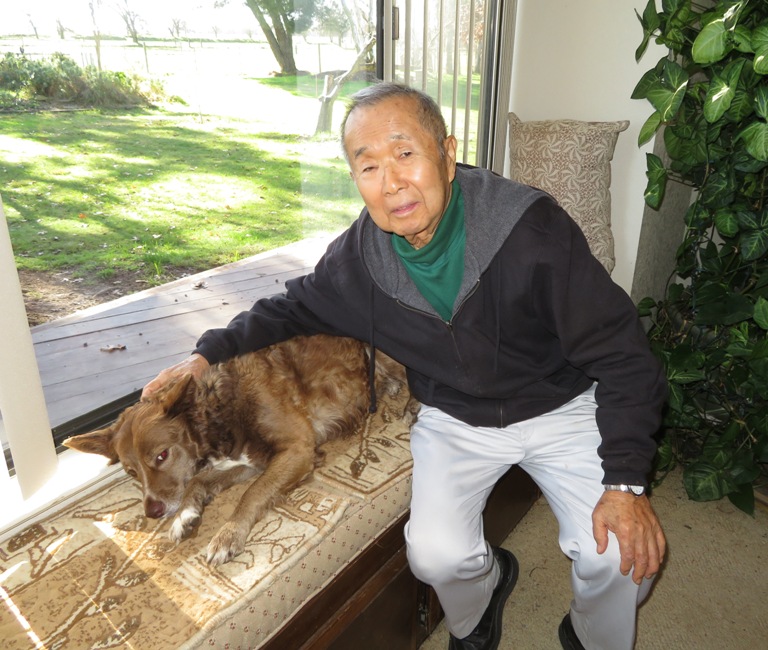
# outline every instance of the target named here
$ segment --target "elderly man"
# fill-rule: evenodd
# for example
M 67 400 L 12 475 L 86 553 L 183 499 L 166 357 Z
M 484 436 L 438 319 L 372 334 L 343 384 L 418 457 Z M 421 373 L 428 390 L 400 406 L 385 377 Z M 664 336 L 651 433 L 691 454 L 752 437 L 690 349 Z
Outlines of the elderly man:
M 637 604 L 645 598 L 665 553 L 664 535 L 645 492 L 666 388 L 660 367 L 651 354 L 632 303 L 591 254 L 579 228 L 549 195 L 484 170 L 456 164 L 456 139 L 448 134 L 438 106 L 426 94 L 395 84 L 381 83 L 359 92 L 350 103 L 342 128 L 343 147 L 365 207 L 357 221 L 331 245 L 311 274 L 287 283 L 287 293 L 260 301 L 224 328 L 205 332 L 191 358 L 163 372 L 144 389 L 149 393 L 175 375 L 200 372 L 209 364 L 302 334 L 325 333 L 351 336 L 368 342 L 407 366 L 410 389 L 423 405 L 410 437 L 414 461 L 411 512 L 405 535 L 412 573 L 434 587 L 445 613 L 452 649 L 492 650 L 500 645 L 502 608 L 518 577 L 518 563 L 510 551 L 490 547 L 483 536 L 482 511 L 492 487 L 511 465 L 518 464 L 538 483 L 559 521 L 561 549 L 572 559 L 573 602 L 558 631 L 562 647 L 619 650 L 633 647 Z

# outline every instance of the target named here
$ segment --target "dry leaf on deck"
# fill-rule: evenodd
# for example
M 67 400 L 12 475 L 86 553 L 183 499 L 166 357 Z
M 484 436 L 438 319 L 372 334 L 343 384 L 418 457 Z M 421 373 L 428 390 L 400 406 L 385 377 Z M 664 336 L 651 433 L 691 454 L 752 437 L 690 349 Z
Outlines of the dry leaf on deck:
M 108 352 L 113 352 L 119 350 L 125 350 L 126 346 L 122 344 L 110 344 L 100 348 L 101 351 Z

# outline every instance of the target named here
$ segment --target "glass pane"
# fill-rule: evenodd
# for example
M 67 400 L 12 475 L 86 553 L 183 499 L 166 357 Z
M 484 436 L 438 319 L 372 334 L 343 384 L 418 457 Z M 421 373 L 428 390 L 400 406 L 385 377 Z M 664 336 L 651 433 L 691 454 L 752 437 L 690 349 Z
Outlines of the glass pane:
M 130 0 L 116 4 L 136 12 L 137 40 L 127 34 L 127 24 L 110 3 L 67 0 L 52 3 L 39 1 L 20 7 L 5 7 L 0 25 L 0 59 L 30 70 L 43 63 L 92 75 L 103 73 L 158 82 L 164 90 L 153 107 L 93 109 L 72 98 L 44 97 L 38 88 L 0 88 L 0 101 L 4 106 L 32 102 L 43 111 L 5 113 L 0 141 L 0 183 L 21 281 L 44 277 L 47 289 L 35 312 L 35 325 L 187 275 L 243 259 L 303 238 L 341 231 L 358 216 L 362 203 L 349 175 L 338 140 L 344 97 L 374 79 L 376 0 L 326 0 L 293 4 L 294 33 L 289 43 L 276 47 L 256 12 L 234 0 L 219 9 L 192 7 L 185 1 Z M 63 385 L 72 389 L 69 404 L 88 412 L 94 405 L 76 390 L 79 377 L 90 370 L 84 348 L 76 361 L 56 371 L 57 400 L 65 401 Z M 52 385 L 50 360 L 41 361 L 44 387 Z M 320 122 L 324 96 L 326 101 L 328 119 Z M 46 391 L 50 411 L 57 408 Z M 51 412 L 54 427 L 63 422 Z M 136 361 L 124 354 L 126 366 Z
M 484 45 L 485 8 L 488 0 L 395 0 L 393 79 L 422 89 L 436 99 L 442 107 L 449 132 L 456 136 L 459 142 L 458 155 L 460 161 L 477 165 L 477 140 Z

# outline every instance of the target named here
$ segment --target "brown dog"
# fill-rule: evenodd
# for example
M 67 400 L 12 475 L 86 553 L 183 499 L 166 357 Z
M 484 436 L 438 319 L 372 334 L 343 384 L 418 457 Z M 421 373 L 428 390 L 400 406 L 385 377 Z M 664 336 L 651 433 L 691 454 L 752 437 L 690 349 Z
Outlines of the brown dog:
M 67 439 L 63 444 L 78 450 L 107 456 L 112 464 L 121 462 L 126 472 L 141 483 L 146 517 L 157 518 L 174 516 L 168 536 L 177 543 L 189 535 L 200 522 L 203 508 L 220 492 L 237 483 L 259 476 L 243 495 L 231 518 L 217 533 L 208 546 L 207 561 L 214 565 L 224 564 L 243 550 L 249 532 L 269 507 L 311 474 L 324 458 L 320 445 L 334 438 L 351 435 L 364 425 L 370 404 L 368 356 L 364 344 L 351 339 L 321 335 L 301 337 L 212 366 L 199 380 L 189 377 L 176 381 L 126 410 L 111 427 Z M 396 393 L 405 382 L 403 367 L 381 354 L 376 354 L 376 389 Z

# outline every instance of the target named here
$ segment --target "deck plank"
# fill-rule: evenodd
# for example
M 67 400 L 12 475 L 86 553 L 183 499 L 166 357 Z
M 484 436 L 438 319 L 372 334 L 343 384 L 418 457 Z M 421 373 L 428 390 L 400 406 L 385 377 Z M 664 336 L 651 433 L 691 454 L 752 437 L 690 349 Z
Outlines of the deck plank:
M 310 239 L 111 301 L 32 328 L 31 332 L 51 425 L 55 427 L 140 389 L 162 369 L 179 361 L 189 354 L 200 335 L 207 329 L 224 326 L 239 312 L 250 308 L 256 300 L 284 291 L 284 281 L 310 272 L 332 239 L 328 236 Z M 120 350 L 105 352 L 107 346 L 125 346 Z

